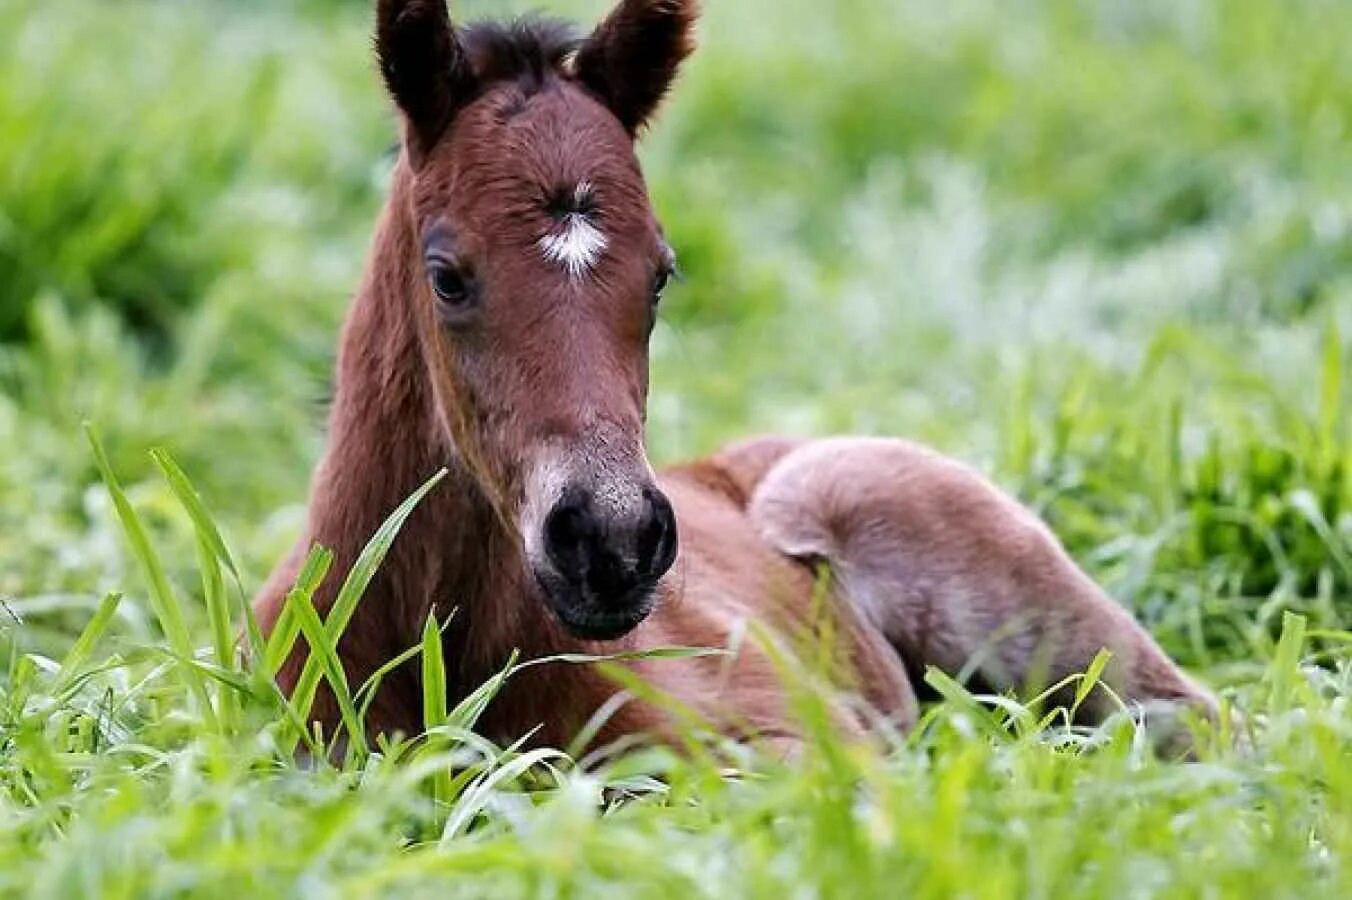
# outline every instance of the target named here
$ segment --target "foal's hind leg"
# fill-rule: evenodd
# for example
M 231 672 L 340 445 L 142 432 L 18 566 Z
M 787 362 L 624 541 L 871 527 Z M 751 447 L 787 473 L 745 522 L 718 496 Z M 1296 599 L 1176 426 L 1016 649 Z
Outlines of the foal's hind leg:
M 1209 693 L 1185 676 L 1142 627 L 1076 566 L 1043 522 L 972 469 L 915 444 L 895 439 L 837 438 L 811 442 L 789 452 L 767 471 L 752 495 L 748 513 L 769 542 L 789 556 L 824 558 L 831 563 L 844 594 L 879 628 L 911 665 L 933 665 L 951 673 L 970 672 L 998 690 L 1037 687 L 1085 670 L 1101 648 L 1113 653 L 1103 680 L 1127 701 L 1177 700 L 1214 716 L 1215 702 Z M 1094 691 L 1085 707 L 1090 717 L 1101 717 L 1115 708 L 1106 692 Z

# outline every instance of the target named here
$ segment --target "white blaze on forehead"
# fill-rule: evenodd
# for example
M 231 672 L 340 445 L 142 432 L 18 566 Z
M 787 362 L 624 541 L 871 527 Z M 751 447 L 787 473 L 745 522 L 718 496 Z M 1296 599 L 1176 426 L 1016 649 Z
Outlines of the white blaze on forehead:
M 546 259 L 564 267 L 570 277 L 577 278 L 594 268 L 608 242 L 607 237 L 594 223 L 588 206 L 592 189 L 589 182 L 580 182 L 574 190 L 574 208 L 560 216 L 551 231 L 539 239 L 538 243 Z

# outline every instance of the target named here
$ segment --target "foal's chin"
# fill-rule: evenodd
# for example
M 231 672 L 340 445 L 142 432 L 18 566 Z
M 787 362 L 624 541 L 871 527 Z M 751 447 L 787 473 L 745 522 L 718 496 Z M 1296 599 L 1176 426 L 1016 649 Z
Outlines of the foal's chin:
M 647 618 L 655 604 L 656 584 L 638 586 L 616 596 L 597 596 L 589 589 L 568 583 L 552 572 L 536 570 L 535 577 L 543 594 L 546 606 L 569 634 L 578 639 L 592 641 L 612 641 L 626 636 Z

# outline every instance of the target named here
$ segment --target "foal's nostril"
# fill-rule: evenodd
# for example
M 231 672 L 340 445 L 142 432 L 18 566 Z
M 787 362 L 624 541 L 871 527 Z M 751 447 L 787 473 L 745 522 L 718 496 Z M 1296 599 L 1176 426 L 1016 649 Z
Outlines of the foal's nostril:
M 564 577 L 571 581 L 579 581 L 585 578 L 591 565 L 595 545 L 599 543 L 599 528 L 586 497 L 571 498 L 559 504 L 551 511 L 545 523 L 545 549 L 550 560 Z
M 647 515 L 638 535 L 637 546 L 637 571 L 650 579 L 656 579 L 666 572 L 674 560 L 677 536 L 675 517 L 670 503 L 664 495 L 654 490 L 645 490 L 644 495 L 647 506 Z

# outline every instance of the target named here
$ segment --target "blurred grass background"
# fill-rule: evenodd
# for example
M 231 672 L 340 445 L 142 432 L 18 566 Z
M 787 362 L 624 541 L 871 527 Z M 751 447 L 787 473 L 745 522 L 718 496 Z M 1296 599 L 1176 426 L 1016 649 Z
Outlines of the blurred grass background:
M 1128 732 L 1089 735 L 1086 754 L 946 703 L 911 746 L 886 758 L 860 757 L 821 734 L 798 768 L 760 779 L 648 761 L 458 795 L 482 809 L 473 838 L 435 847 L 449 810 L 428 802 L 418 767 L 308 768 L 278 759 L 267 724 L 228 740 L 204 725 L 161 638 L 79 424 L 92 419 L 205 644 L 193 531 L 145 451 L 166 446 L 199 486 L 254 588 L 299 530 L 309 470 L 319 450 L 337 327 L 359 271 L 393 158 L 394 124 L 369 57 L 369 4 L 355 0 L 0 0 L 0 786 L 0 893 L 54 896 L 308 895 L 584 895 L 619 886 L 654 896 L 1154 896 L 1346 896 L 1352 780 L 1346 773 L 1352 608 L 1352 52 L 1352 5 L 1342 0 L 836 0 L 705 0 L 702 45 L 642 153 L 652 192 L 688 279 L 671 290 L 655 337 L 649 444 L 657 460 L 672 461 L 753 431 L 892 433 L 917 437 L 979 465 L 1045 515 L 1076 556 L 1184 662 L 1246 706 L 1258 735 L 1249 755 L 1214 750 L 1198 767 L 1153 766 Z M 128 591 L 109 630 L 118 658 L 74 687 L 60 658 L 110 588 Z M 1298 637 L 1273 646 L 1285 612 L 1309 621 L 1305 667 Z M 558 0 L 548 11 L 594 21 L 607 0 Z M 457 2 L 460 18 L 525 10 L 525 3 Z
M 1085 563 L 1192 665 L 1243 660 L 1266 642 L 1281 608 L 1303 609 L 1330 626 L 1345 622 L 1352 583 L 1352 490 L 1345 373 L 1352 326 L 1352 55 L 1345 51 L 1352 10 L 1345 2 L 1050 0 L 1046 2 L 712 2 L 701 27 L 702 46 L 642 152 L 654 195 L 689 279 L 674 292 L 656 336 L 650 441 L 656 458 L 670 461 L 753 431 L 899 433 L 979 463 L 1044 513 Z M 62 609 L 85 609 L 104 587 L 127 584 L 126 562 L 76 424 L 86 416 L 103 427 L 117 468 L 160 519 L 165 539 L 191 549 L 144 454 L 148 445 L 168 446 L 217 506 L 256 584 L 299 525 L 308 469 L 318 450 L 336 328 L 357 277 L 392 159 L 393 123 L 369 58 L 369 6 L 363 2 L 183 3 L 0 0 L 0 559 L 0 595 L 63 638 Z M 592 22 L 607 4 L 574 0 L 549 10 Z M 457 5 L 461 18 L 525 10 L 524 3 Z

